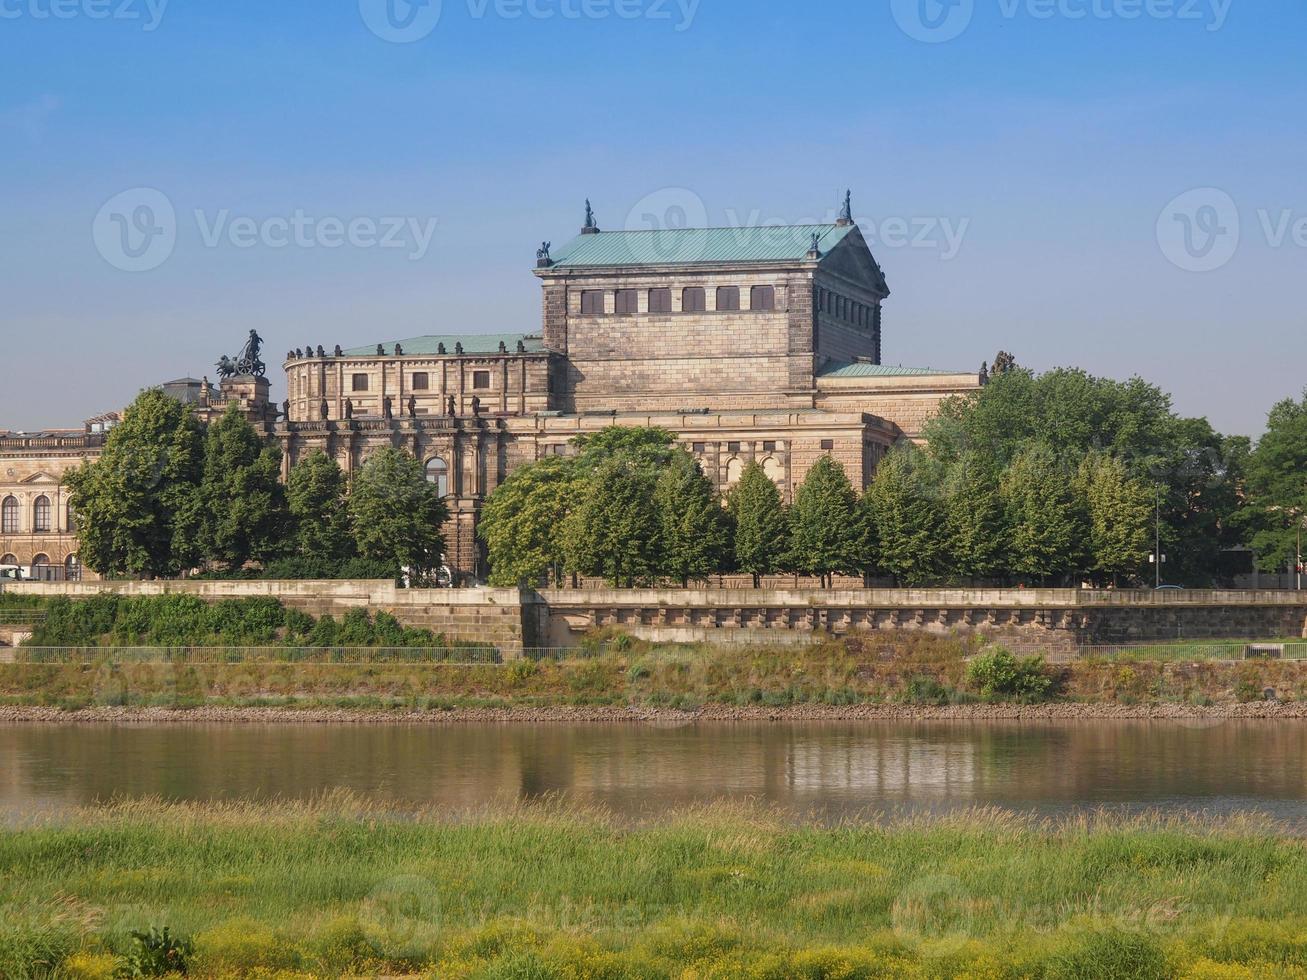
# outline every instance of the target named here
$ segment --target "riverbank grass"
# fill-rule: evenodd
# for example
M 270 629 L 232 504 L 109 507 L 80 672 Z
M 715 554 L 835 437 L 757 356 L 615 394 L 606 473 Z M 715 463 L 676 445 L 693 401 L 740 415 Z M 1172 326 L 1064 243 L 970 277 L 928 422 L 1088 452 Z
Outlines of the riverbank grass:
M 694 809 L 645 825 L 626 826 L 601 813 L 542 806 L 457 815 L 387 811 L 341 797 L 314 805 L 176 805 L 126 802 L 0 833 L 0 977 L 107 977 L 144 960 L 150 928 L 167 929 L 192 977 L 418 976 L 448 978 L 787 977 L 1307 977 L 1307 851 L 1302 843 L 1250 822 L 1195 827 L 1169 821 L 1088 819 L 1054 826 L 988 812 L 891 825 L 798 826 L 768 811 L 722 806 Z

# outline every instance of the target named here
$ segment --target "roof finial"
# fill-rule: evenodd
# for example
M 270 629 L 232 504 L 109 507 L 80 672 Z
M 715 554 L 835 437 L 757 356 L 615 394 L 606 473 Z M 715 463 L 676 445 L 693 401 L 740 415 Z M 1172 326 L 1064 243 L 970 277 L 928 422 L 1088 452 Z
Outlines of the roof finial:
M 840 226 L 846 226 L 854 224 L 851 201 L 851 190 L 846 190 L 846 193 L 843 204 L 837 223 Z
M 585 223 L 582 230 L 582 234 L 598 234 L 600 230 L 597 224 L 591 204 L 591 201 L 587 198 L 585 203 L 586 207 Z

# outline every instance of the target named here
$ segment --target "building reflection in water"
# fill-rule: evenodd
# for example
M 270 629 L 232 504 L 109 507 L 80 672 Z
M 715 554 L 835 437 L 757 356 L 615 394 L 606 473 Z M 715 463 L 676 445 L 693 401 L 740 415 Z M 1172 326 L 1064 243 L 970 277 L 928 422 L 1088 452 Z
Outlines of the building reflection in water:
M 816 811 L 837 816 L 860 812 L 998 805 L 1048 814 L 1099 805 L 1268 811 L 1282 818 L 1307 821 L 1307 725 L 1296 722 L 1233 722 L 1202 730 L 1163 722 L 1082 722 L 1074 723 L 826 723 L 704 724 L 669 729 L 634 725 L 300 726 L 296 725 L 0 726 L 0 807 L 10 818 L 123 797 L 207 800 L 309 798 L 340 789 L 399 804 L 464 808 L 551 796 L 605 806 L 621 814 L 648 815 L 664 809 L 717 799 L 753 799 L 803 813 Z

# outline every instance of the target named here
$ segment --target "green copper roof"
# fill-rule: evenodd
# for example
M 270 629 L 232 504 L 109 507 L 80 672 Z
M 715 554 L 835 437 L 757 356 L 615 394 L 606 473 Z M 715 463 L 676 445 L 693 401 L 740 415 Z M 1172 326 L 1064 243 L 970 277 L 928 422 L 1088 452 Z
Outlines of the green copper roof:
M 604 232 L 578 236 L 557 251 L 551 269 L 630 266 L 634 265 L 802 261 L 810 250 L 813 234 L 819 235 L 819 247 L 823 254 L 829 251 L 854 229 L 853 225 L 816 224 L 789 226 L 766 225 L 753 227 Z
M 820 377 L 855 378 L 928 376 L 961 373 L 934 369 L 873 364 L 860 362 L 846 363 L 836 362 L 828 365 L 817 372 Z
M 386 342 L 381 345 L 386 355 L 393 355 L 396 342 L 402 347 L 404 355 L 434 355 L 438 353 L 439 344 L 443 344 L 447 354 L 454 355 L 456 345 L 461 343 L 465 354 L 485 354 L 498 353 L 501 341 L 510 353 L 516 353 L 518 341 L 522 341 L 527 353 L 537 353 L 543 351 L 543 342 L 539 335 L 514 333 L 510 334 L 430 335 L 403 340 Z M 344 350 L 343 355 L 353 357 L 377 356 L 376 344 Z

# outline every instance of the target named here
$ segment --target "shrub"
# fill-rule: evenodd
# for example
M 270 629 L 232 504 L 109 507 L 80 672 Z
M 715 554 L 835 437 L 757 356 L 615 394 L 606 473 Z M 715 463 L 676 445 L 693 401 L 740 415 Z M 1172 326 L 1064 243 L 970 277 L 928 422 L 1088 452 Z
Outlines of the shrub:
M 944 705 L 950 701 L 950 690 L 933 677 L 921 675 L 910 677 L 906 685 L 901 699 L 909 704 L 928 705 Z
M 1119 980 L 1151 980 L 1168 975 L 1166 956 L 1159 946 L 1147 935 L 1118 929 L 1104 929 L 1079 933 L 1053 952 L 1047 964 L 1045 975 L 1050 980 L 1098 980 L 1103 977 Z
M 1046 672 L 1044 659 L 1039 656 L 1018 659 L 1009 651 L 1000 648 L 976 657 L 967 666 L 967 680 L 986 699 L 1013 700 L 1023 703 L 1032 703 L 1047 699 L 1053 683 Z
M 118 975 L 129 978 L 158 977 L 173 973 L 184 974 L 188 971 L 190 960 L 194 953 L 194 944 L 189 938 L 173 936 L 166 925 L 162 930 L 152 927 L 146 932 L 132 932 L 133 947 L 124 960 Z

